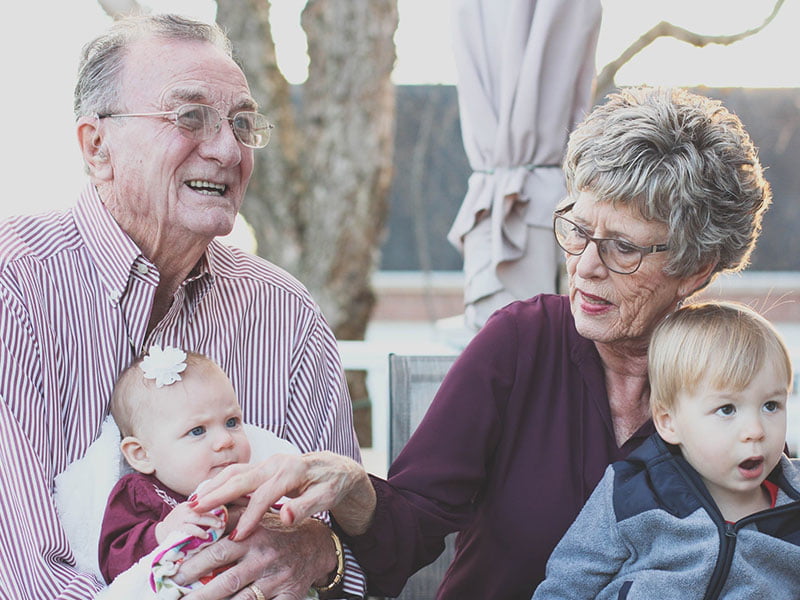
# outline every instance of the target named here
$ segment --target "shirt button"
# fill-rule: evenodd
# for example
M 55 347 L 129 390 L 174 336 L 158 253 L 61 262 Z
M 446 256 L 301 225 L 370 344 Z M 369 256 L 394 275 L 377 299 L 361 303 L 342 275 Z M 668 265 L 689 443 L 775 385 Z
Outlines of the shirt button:
M 122 294 L 117 290 L 112 290 L 108 295 L 108 297 L 109 301 L 113 304 L 118 304 Z
M 145 275 L 149 273 L 149 269 L 148 266 L 142 263 L 138 263 L 136 267 L 137 270 L 140 274 Z

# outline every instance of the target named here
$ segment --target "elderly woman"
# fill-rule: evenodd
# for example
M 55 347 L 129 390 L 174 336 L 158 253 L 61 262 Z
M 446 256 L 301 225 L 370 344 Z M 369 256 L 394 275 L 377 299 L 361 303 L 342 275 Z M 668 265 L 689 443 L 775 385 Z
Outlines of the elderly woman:
M 228 469 L 196 503 L 201 511 L 254 490 L 248 510 L 240 520 L 236 537 L 247 536 L 262 512 L 283 493 L 296 497 L 282 506 L 283 519 L 290 522 L 327 507 L 367 573 L 373 593 L 396 595 L 413 572 L 440 555 L 445 534 L 459 530 L 456 556 L 439 590 L 438 598 L 529 598 L 543 576 L 548 555 L 580 510 L 609 463 L 625 457 L 654 431 L 648 408 L 647 349 L 654 326 L 719 273 L 743 269 L 754 246 L 771 195 L 753 146 L 739 119 L 715 101 L 680 90 L 643 88 L 623 90 L 595 109 L 571 136 L 564 167 L 570 196 L 553 215 L 556 240 L 566 253 L 569 296 L 543 295 L 512 304 L 496 312 L 460 356 L 444 380 L 423 422 L 391 467 L 387 481 L 368 475 L 350 460 L 327 453 Z M 210 565 L 198 562 L 186 567 L 196 573 Z

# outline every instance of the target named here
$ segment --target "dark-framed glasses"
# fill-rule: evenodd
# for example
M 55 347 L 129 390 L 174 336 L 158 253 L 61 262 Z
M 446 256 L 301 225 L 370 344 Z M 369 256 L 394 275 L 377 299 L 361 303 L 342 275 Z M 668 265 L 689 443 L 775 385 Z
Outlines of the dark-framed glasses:
M 252 148 L 264 148 L 270 140 L 270 130 L 274 127 L 264 115 L 256 112 L 244 111 L 238 112 L 231 117 L 221 115 L 216 108 L 202 104 L 185 104 L 171 111 L 140 113 L 115 113 L 97 114 L 98 118 L 152 117 L 157 116 L 164 117 L 174 123 L 185 137 L 198 141 L 204 141 L 210 139 L 218 133 L 223 120 L 227 120 L 230 124 L 236 139 L 245 146 Z
M 594 242 L 597 246 L 600 259 L 609 270 L 619 274 L 631 274 L 637 271 L 646 255 L 661 252 L 668 250 L 668 244 L 661 244 L 646 246 L 640 246 L 618 238 L 599 238 L 591 236 L 585 229 L 564 216 L 571 210 L 573 205 L 569 205 L 554 212 L 553 229 L 557 243 L 566 252 L 571 255 L 581 255 L 586 249 L 589 243 Z

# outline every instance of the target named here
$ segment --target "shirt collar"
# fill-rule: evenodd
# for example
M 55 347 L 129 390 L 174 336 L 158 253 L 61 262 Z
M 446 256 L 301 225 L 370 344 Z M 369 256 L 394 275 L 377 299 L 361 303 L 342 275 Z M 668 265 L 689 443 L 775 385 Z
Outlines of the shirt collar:
M 135 262 L 142 254 L 139 248 L 117 223 L 104 205 L 94 185 L 88 184 L 81 193 L 75 211 L 75 219 L 76 225 L 99 272 L 101 280 L 106 288 L 110 299 L 119 299 L 126 289 L 131 270 Z
M 213 280 L 214 266 L 214 258 L 210 246 L 203 254 L 198 262 L 186 278 L 185 283 L 189 283 L 205 277 L 208 277 Z
M 100 274 L 100 278 L 107 290 L 108 296 L 112 301 L 118 301 L 124 293 L 130 276 L 137 262 L 151 263 L 142 253 L 136 244 L 119 225 L 104 205 L 94 185 L 88 184 L 80 195 L 75 211 L 75 219 L 76 225 Z M 212 252 L 207 249 L 183 284 L 189 284 L 206 278 L 212 283 L 215 259 Z

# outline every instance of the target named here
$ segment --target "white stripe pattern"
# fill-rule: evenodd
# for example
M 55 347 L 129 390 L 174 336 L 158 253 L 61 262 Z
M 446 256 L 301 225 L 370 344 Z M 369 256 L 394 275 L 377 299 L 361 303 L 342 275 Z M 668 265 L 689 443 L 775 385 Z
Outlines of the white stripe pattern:
M 53 478 L 81 456 L 100 432 L 114 380 L 138 351 L 154 343 L 172 344 L 210 356 L 229 374 L 242 406 L 245 421 L 266 428 L 299 447 L 301 451 L 330 450 L 361 460 L 352 424 L 352 413 L 335 338 L 309 293 L 289 274 L 259 258 L 213 241 L 197 270 L 179 289 L 168 313 L 146 340 L 145 330 L 158 278 L 157 269 L 118 227 L 90 185 L 72 210 L 44 215 L 15 217 L 0 224 L 0 488 L 0 510 L 7 527 L 0 541 L 0 598 L 8 594 L 16 600 L 51 598 L 92 599 L 102 583 L 71 568 L 74 560 L 52 503 Z M 347 549 L 346 593 L 362 597 L 366 580 Z

